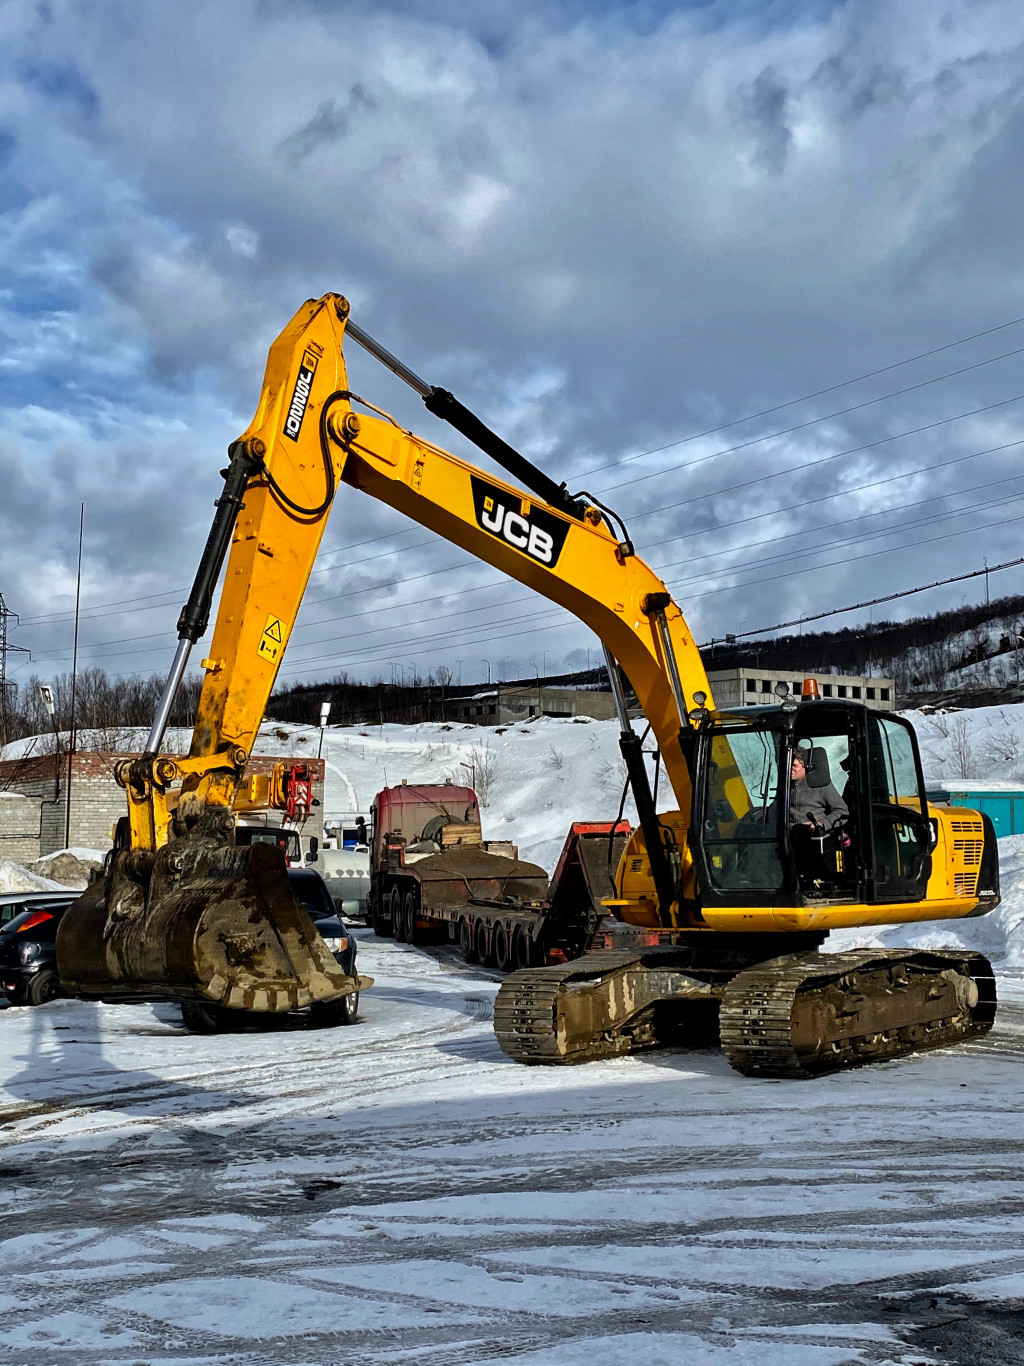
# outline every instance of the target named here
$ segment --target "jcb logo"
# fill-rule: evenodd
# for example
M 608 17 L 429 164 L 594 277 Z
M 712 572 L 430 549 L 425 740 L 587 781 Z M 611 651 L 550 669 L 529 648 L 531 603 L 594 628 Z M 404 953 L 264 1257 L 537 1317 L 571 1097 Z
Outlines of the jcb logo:
M 297 441 L 309 399 L 312 384 L 316 371 L 318 358 L 311 350 L 307 350 L 303 357 L 303 362 L 300 368 L 283 428 L 283 434 L 293 440 Z
M 521 499 L 477 476 L 471 476 L 476 520 L 482 528 L 547 567 L 554 567 L 562 550 L 568 530 L 568 524 L 543 508 L 530 507 L 528 513 L 524 513 L 524 505 Z

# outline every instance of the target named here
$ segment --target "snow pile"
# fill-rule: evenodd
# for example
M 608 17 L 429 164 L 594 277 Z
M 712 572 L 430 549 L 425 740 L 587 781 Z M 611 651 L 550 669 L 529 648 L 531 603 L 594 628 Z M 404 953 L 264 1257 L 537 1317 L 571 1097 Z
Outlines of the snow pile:
M 101 851 L 79 848 L 60 850 L 36 860 L 28 868 L 35 874 L 54 881 L 63 886 L 83 891 L 88 886 L 92 873 L 102 867 L 104 855 Z
M 15 893 L 44 891 L 67 890 L 63 884 L 31 871 L 27 868 L 9 859 L 0 859 L 0 893 L 7 892 Z

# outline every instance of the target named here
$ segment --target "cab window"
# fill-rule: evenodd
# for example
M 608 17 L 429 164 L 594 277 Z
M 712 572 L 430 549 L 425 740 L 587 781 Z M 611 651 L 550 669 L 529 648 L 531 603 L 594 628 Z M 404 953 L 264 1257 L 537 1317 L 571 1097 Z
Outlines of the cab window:
M 779 854 L 780 807 L 778 802 L 780 737 L 776 732 L 757 730 L 738 730 L 716 734 L 711 740 L 704 819 L 703 844 L 707 874 L 716 890 L 778 890 L 783 884 L 783 870 Z

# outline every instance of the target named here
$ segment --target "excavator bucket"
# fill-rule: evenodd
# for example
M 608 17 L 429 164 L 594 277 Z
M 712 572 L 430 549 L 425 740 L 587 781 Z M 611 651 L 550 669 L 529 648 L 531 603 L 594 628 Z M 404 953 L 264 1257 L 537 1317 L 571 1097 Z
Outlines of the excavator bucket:
M 57 931 L 57 961 L 63 985 L 72 996 L 112 1001 L 198 999 L 237 1009 L 260 1012 L 282 1012 L 336 999 L 370 985 L 370 979 L 346 976 L 290 890 L 283 852 L 267 843 L 235 848 L 210 828 L 169 843 L 156 854 L 128 849 L 116 851 L 110 871 L 67 910 Z

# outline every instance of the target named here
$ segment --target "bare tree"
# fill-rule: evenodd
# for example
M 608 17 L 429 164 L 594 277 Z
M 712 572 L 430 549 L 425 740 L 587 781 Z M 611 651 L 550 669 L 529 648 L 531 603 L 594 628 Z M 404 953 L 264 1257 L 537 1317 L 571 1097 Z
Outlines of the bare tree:
M 470 762 L 461 762 L 460 767 L 466 770 L 469 780 L 469 784 L 475 791 L 482 807 L 487 807 L 497 772 L 497 756 L 485 742 L 470 749 Z
M 967 717 L 962 714 L 958 714 L 951 725 L 949 733 L 950 748 L 956 777 L 967 778 L 974 776 L 974 757 L 971 730 Z

